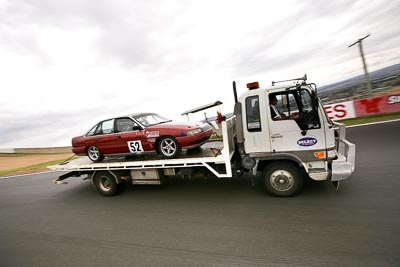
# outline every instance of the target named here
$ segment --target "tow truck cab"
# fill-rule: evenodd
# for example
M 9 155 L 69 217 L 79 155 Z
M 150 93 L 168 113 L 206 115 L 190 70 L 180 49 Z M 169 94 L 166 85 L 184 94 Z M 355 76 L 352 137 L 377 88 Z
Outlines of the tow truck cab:
M 332 122 L 327 115 L 317 95 L 316 84 L 306 83 L 306 75 L 302 78 L 284 81 L 297 81 L 289 83 L 273 82 L 271 87 L 260 88 L 258 82 L 247 84 L 248 90 L 237 99 L 235 85 L 234 83 L 235 99 L 235 107 L 234 112 L 237 118 L 237 140 L 238 148 L 244 170 L 251 171 L 255 176 L 257 172 L 262 172 L 267 187 L 273 187 L 277 194 L 283 193 L 295 183 L 296 177 L 292 177 L 292 170 L 286 170 L 296 168 L 306 173 L 311 178 L 319 181 L 331 179 L 337 188 L 340 180 L 346 179 L 354 170 L 355 146 L 345 139 L 345 126 L 338 123 Z M 270 171 L 271 166 L 276 171 Z

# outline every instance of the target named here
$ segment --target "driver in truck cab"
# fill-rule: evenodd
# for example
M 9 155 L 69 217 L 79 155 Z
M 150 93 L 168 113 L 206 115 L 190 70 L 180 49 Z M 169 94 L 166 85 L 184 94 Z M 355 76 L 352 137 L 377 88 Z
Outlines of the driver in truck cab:
M 296 113 L 291 113 L 289 117 L 282 113 L 280 113 L 276 107 L 276 106 L 278 102 L 276 95 L 270 94 L 269 97 L 269 102 L 271 114 L 273 120 L 281 120 L 290 119 L 297 120 L 299 119 L 299 115 Z

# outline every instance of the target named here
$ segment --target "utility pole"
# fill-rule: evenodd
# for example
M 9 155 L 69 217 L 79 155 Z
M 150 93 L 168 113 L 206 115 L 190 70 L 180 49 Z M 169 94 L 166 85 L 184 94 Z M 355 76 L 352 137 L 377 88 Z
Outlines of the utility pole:
M 349 48 L 358 43 L 359 44 L 359 48 L 363 64 L 363 68 L 364 68 L 366 84 L 367 86 L 368 96 L 371 97 L 372 86 L 370 81 L 367 69 L 366 62 L 364 56 L 362 45 L 362 41 L 371 35 L 369 34 L 362 38 L 347 47 Z

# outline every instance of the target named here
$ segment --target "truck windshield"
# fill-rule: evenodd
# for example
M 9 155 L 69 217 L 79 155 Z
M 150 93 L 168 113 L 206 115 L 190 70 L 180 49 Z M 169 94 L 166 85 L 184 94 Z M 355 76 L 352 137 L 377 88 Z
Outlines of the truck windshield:
M 302 108 L 304 112 L 309 112 L 313 110 L 313 106 L 311 96 L 308 91 L 304 90 L 300 90 L 299 92 L 300 100 L 301 98 Z

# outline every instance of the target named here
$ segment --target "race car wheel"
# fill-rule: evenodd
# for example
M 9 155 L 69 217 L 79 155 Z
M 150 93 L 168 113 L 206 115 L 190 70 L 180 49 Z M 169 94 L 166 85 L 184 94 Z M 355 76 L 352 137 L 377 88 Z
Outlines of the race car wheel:
M 167 158 L 173 158 L 179 153 L 181 148 L 180 147 L 179 143 L 177 142 L 175 138 L 171 137 L 162 137 L 158 143 L 158 152 L 163 156 Z
M 96 146 L 90 146 L 87 150 L 87 155 L 91 161 L 92 160 L 94 162 L 101 162 L 104 158 L 104 156 Z

